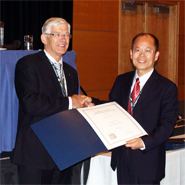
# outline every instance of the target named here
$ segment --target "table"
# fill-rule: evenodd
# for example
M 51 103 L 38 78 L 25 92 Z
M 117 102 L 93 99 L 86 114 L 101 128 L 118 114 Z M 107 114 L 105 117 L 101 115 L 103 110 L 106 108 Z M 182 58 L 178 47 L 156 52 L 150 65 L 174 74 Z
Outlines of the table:
M 18 113 L 18 101 L 14 85 L 14 74 L 15 66 L 18 60 L 24 56 L 39 52 L 36 50 L 29 51 L 25 50 L 0 50 L 0 104 L 0 153 L 3 152 L 11 152 L 14 147 L 17 129 Z M 75 58 L 76 60 L 76 51 L 67 51 L 65 55 L 63 55 L 63 60 L 74 68 L 76 69 Z M 80 85 L 79 87 L 79 94 L 80 92 Z
M 97 155 L 91 158 L 90 169 L 88 178 L 87 183 L 87 185 L 95 185 L 99 184 L 104 185 L 116 185 L 117 183 L 116 171 L 113 171 L 110 166 L 111 152 L 107 152 L 109 153 L 105 153 L 98 155 Z M 184 185 L 185 183 L 185 149 L 178 149 L 180 150 L 171 151 L 167 151 L 166 154 L 166 168 L 165 172 L 166 174 L 165 178 L 161 181 L 161 185 Z
M 180 150 L 171 151 L 167 151 L 166 158 L 166 168 L 165 172 L 166 174 L 165 178 L 161 181 L 161 185 L 184 185 L 185 183 L 185 149 L 178 149 Z
M 183 135 L 179 135 L 171 137 L 166 141 L 170 142 L 185 142 L 185 134 L 181 134 Z
M 105 153 L 91 157 L 89 173 L 86 185 L 116 185 L 117 183 L 117 172 L 112 170 L 110 166 L 111 156 L 111 152 L 105 152 Z

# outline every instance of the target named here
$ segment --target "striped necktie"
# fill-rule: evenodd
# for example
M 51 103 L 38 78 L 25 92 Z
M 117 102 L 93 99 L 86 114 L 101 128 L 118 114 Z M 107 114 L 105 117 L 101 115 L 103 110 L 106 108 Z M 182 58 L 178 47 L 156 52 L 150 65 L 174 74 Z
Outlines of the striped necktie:
M 134 104 L 140 92 L 140 87 L 139 82 L 140 84 L 139 78 L 137 78 L 133 89 L 131 95 L 132 103 Z M 131 108 L 131 103 L 129 98 L 128 107 L 127 111 L 131 114 L 133 114 Z
M 56 62 L 54 63 L 55 67 L 56 68 L 60 78 L 62 85 L 62 91 L 64 96 L 66 96 L 66 92 L 64 80 L 64 76 L 63 71 L 62 64 L 58 62 Z

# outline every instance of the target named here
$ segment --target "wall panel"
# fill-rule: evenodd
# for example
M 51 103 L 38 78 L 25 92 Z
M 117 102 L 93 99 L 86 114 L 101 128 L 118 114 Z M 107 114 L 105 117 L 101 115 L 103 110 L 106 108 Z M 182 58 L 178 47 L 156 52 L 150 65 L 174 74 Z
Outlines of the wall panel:
M 77 57 L 76 58 L 76 63 L 79 74 L 81 87 L 82 86 L 88 93 L 89 91 L 106 90 L 111 88 L 117 74 L 118 68 L 118 58 L 117 53 L 118 47 L 117 42 L 110 42 L 118 39 L 118 34 L 114 32 L 100 32 L 86 31 L 82 31 L 74 30 L 73 33 L 74 38 L 76 38 L 73 44 L 73 48 L 75 48 Z
M 179 55 L 178 60 L 178 84 L 180 85 L 184 84 L 185 86 L 185 45 L 184 47 L 185 41 L 185 36 L 179 36 L 179 53 L 178 57 Z
M 118 31 L 118 0 L 109 1 L 105 0 L 103 1 L 101 0 L 96 1 L 89 0 L 91 1 L 83 0 L 74 0 L 73 3 L 73 29 L 82 30 L 104 31 Z
M 120 39 L 119 50 L 119 57 L 120 55 L 119 62 L 118 72 L 119 74 L 124 73 L 130 71 L 132 68 L 130 57 L 130 51 L 132 38 L 137 34 L 141 32 L 144 32 L 145 22 L 144 23 L 145 18 L 145 14 L 144 16 L 145 11 L 145 7 L 143 6 L 138 6 L 138 7 L 137 11 L 123 10 L 121 10 L 120 14 L 120 18 L 119 22 L 120 26 L 119 41 Z
M 185 1 L 180 1 L 179 14 L 179 35 L 185 35 Z
M 77 55 L 76 58 L 76 63 L 79 74 L 80 82 L 81 85 L 88 95 L 107 100 L 109 92 L 118 73 L 118 1 L 84 1 L 74 0 L 73 3 L 73 50 L 75 50 Z
M 159 73 L 177 83 L 177 24 L 177 5 L 174 4 L 170 6 L 170 13 L 156 13 L 156 7 L 149 6 L 148 2 L 143 5 L 137 5 L 137 10 L 132 11 L 123 9 L 120 14 L 120 20 L 119 24 L 121 25 L 120 31 L 120 35 L 119 39 L 121 40 L 119 45 L 120 49 L 119 62 L 119 73 L 123 73 L 131 70 L 132 66 L 128 56 L 129 56 L 129 52 L 131 45 L 132 38 L 137 34 L 143 32 L 148 32 L 153 34 L 159 39 L 160 47 L 159 49 L 161 54 L 158 61 L 156 65 L 156 69 L 157 69 Z
M 178 86 L 179 100 L 185 100 L 185 27 L 185 2 L 181 0 L 179 10 L 180 10 L 179 15 L 179 41 L 178 63 Z
M 168 77 L 168 64 L 169 48 L 168 50 L 169 44 L 169 14 L 160 14 L 156 13 L 156 8 L 154 7 L 149 7 L 146 3 L 146 32 L 152 33 L 153 34 L 158 38 L 159 42 L 159 48 L 160 54 L 158 62 L 156 68 L 160 74 L 161 74 L 166 77 Z
M 182 85 L 178 85 L 178 97 L 179 101 L 184 100 L 185 100 L 185 85 L 184 84 Z
M 108 96 L 110 92 L 110 90 L 98 90 L 96 91 L 88 91 L 88 96 L 93 97 L 97 97 L 102 100 L 109 100 L 109 97 Z

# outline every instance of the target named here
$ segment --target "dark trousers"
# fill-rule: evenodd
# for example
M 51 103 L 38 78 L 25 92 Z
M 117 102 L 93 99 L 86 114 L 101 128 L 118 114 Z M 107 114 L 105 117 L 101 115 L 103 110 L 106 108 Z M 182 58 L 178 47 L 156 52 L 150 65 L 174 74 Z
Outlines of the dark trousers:
M 1 153 L 0 154 L 0 184 L 6 185 L 7 184 L 11 184 L 11 185 L 15 184 L 17 185 L 19 184 L 18 177 L 18 172 L 17 165 L 12 163 L 11 162 L 10 160 L 11 152 L 3 152 Z
M 61 184 L 59 185 L 68 184 L 75 185 L 86 184 L 88 176 L 90 164 L 90 158 L 87 159 L 68 168 L 62 171 L 58 171 L 60 170 L 56 167 L 54 169 L 50 170 L 45 170 L 37 169 L 33 167 L 29 167 L 18 165 L 19 173 L 19 180 L 20 184 Z M 83 166 L 83 176 L 81 180 L 82 164 Z
M 138 178 L 136 174 L 134 166 L 132 160 L 130 152 L 131 149 L 130 148 L 126 148 L 126 151 L 125 156 L 119 157 L 119 165 L 117 167 L 117 174 L 118 184 L 121 185 L 130 185 L 128 184 L 137 185 L 160 185 L 160 182 L 158 181 L 146 180 Z M 126 158 L 126 161 L 123 162 L 123 158 Z
M 4 185 L 9 184 L 13 185 L 14 184 L 19 184 L 18 177 L 18 172 L 17 165 L 11 163 L 10 159 L 8 158 L 0 158 L 0 184 Z
M 87 158 L 87 159 L 83 161 L 78 163 L 72 167 L 73 174 L 72 177 L 72 184 L 77 185 L 81 184 L 85 185 L 87 181 L 90 167 L 90 158 Z M 83 173 L 82 179 L 81 177 L 81 173 Z M 83 165 L 83 169 L 82 167 Z
M 72 173 L 71 168 L 68 168 L 62 171 L 60 171 L 56 166 L 54 169 L 50 170 L 43 170 L 35 168 L 36 167 L 18 165 L 19 177 L 19 184 L 62 184 L 71 184 L 71 179 Z

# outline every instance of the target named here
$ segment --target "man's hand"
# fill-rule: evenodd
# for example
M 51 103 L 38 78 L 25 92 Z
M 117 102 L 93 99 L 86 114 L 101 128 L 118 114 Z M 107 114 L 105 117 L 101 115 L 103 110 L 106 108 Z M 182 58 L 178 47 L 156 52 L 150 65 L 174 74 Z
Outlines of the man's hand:
M 84 95 L 75 95 L 77 94 L 73 95 L 71 98 L 72 100 L 72 107 L 73 109 L 78 108 L 87 107 L 91 107 L 95 105 L 92 103 L 92 98 Z
M 92 103 L 92 98 L 84 95 L 80 95 L 85 98 L 84 99 L 83 101 L 84 103 L 83 102 L 84 107 L 92 107 L 96 104 Z
M 134 150 L 139 149 L 144 147 L 143 142 L 141 138 L 137 138 L 127 141 L 125 146 L 128 147 L 132 148 Z

